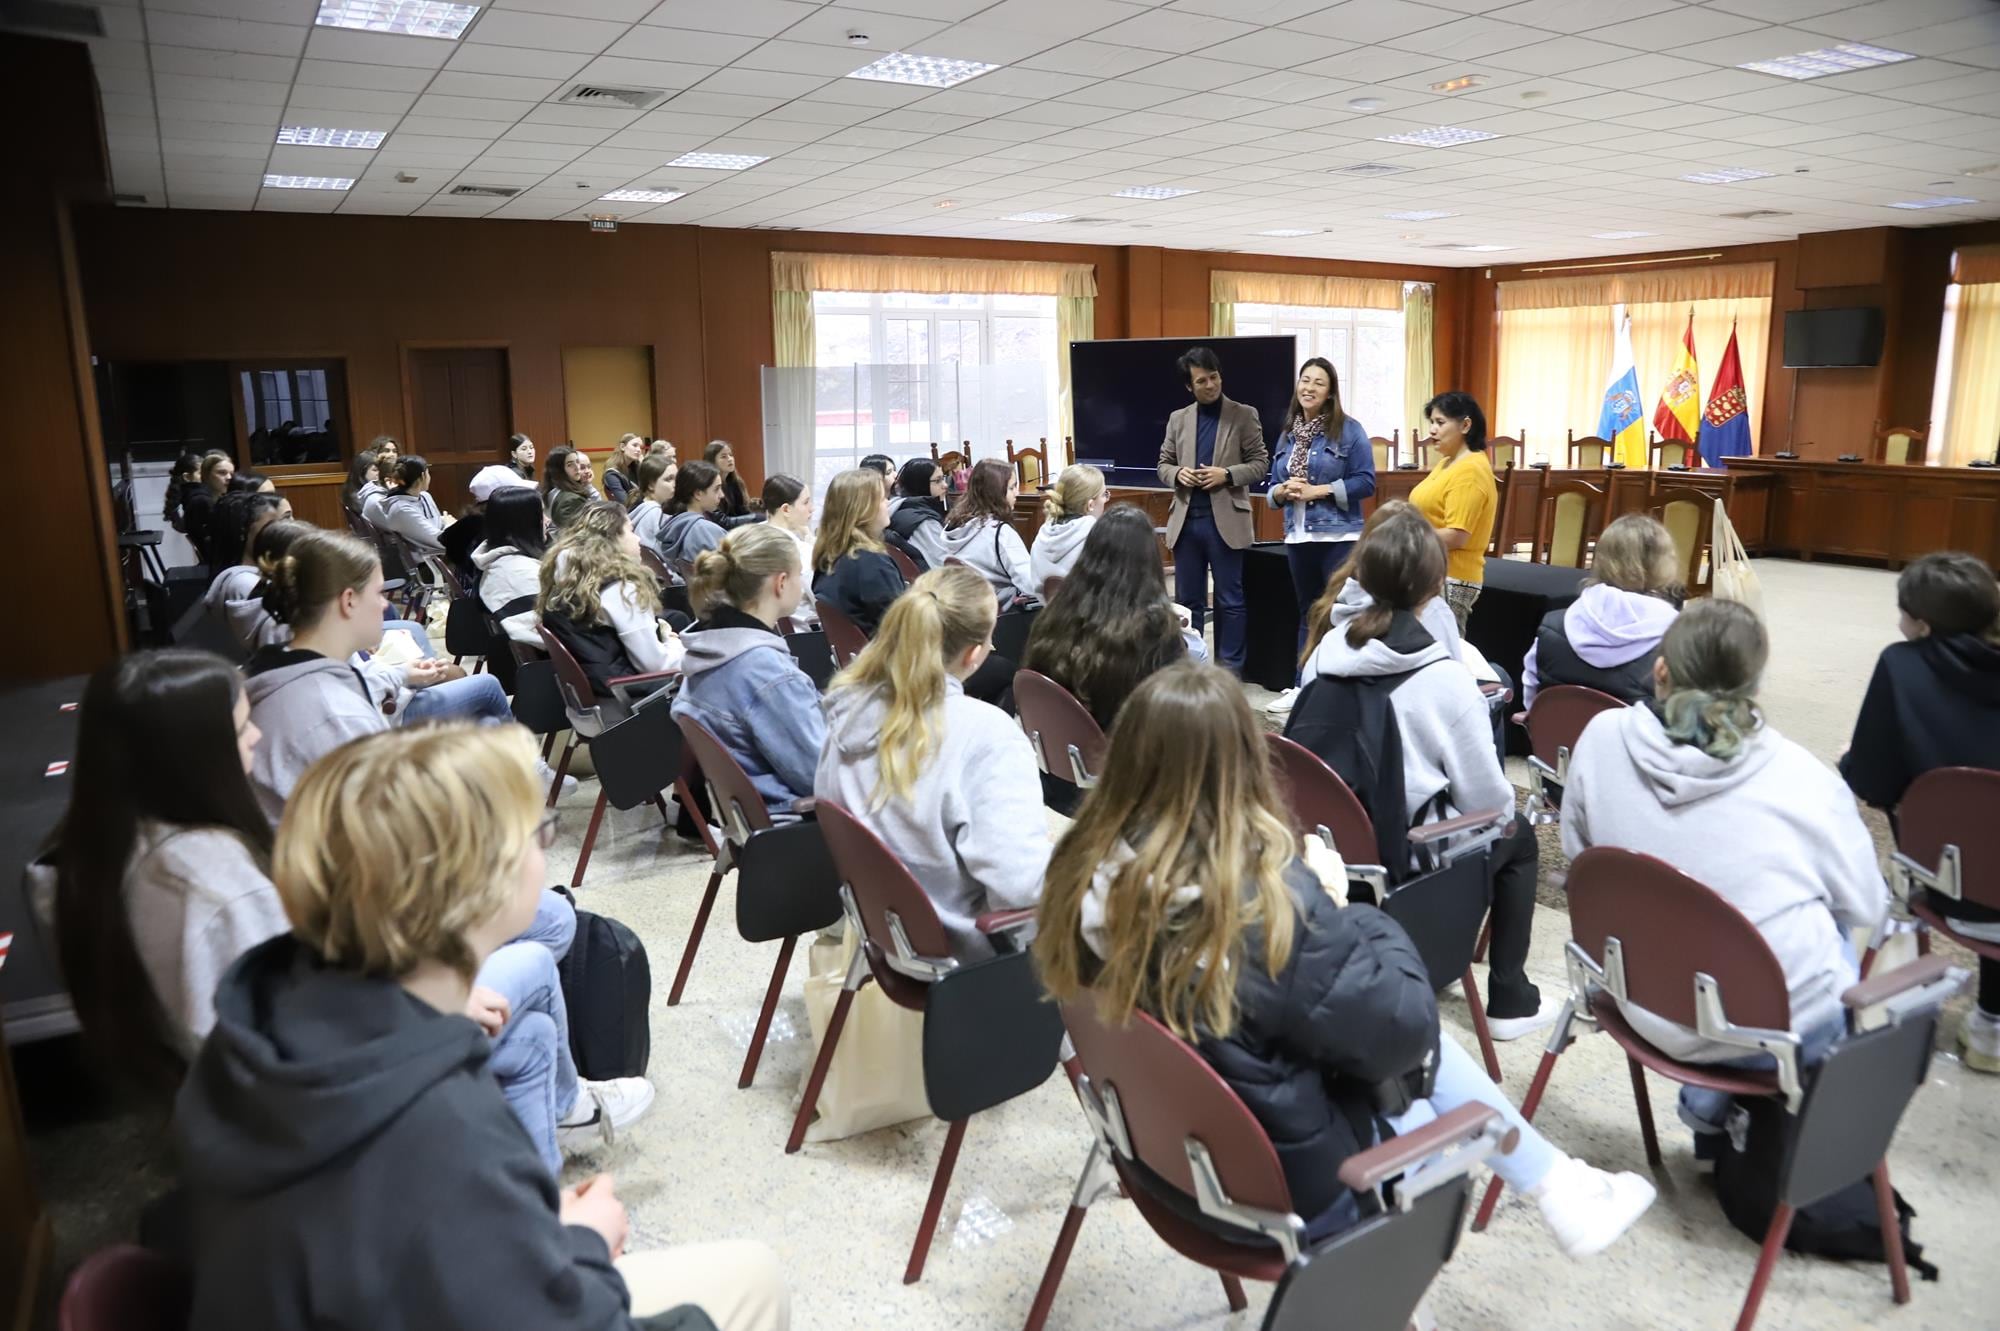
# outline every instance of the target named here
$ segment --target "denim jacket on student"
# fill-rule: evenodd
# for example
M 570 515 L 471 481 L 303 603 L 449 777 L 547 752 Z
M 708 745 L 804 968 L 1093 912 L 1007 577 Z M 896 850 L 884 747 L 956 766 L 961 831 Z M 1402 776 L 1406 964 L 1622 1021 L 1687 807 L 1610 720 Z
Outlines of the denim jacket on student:
M 1301 530 L 1315 534 L 1327 533 L 1358 537 L 1364 522 L 1360 501 L 1376 492 L 1373 452 L 1365 429 L 1351 416 L 1346 418 L 1336 440 L 1317 436 L 1311 445 L 1306 476 L 1310 485 L 1340 485 L 1344 492 L 1345 506 L 1334 497 L 1282 506 L 1286 534 Z M 1290 459 L 1294 439 L 1288 428 L 1273 448 L 1274 461 L 1269 484 L 1272 488 L 1291 478 Z

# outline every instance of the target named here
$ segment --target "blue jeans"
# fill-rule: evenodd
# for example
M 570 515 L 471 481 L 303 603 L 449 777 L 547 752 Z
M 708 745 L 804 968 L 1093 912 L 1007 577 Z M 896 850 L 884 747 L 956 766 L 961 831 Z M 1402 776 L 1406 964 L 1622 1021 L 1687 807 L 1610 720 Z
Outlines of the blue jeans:
M 1285 549 L 1298 607 L 1299 623 L 1297 653 L 1304 654 L 1307 620 L 1311 606 L 1324 591 L 1335 570 L 1354 550 L 1358 537 L 1336 541 L 1287 543 Z
M 1678 1111 L 1681 1118 L 1698 1136 L 1723 1133 L 1734 1098 L 1729 1093 L 1683 1085 L 1678 1096 Z M 1846 1032 L 1846 1017 L 1841 1014 L 1801 1034 L 1800 1067 L 1802 1072 L 1823 1061 L 1833 1046 Z M 1775 1058 L 1758 1051 L 1739 1058 L 1718 1061 L 1707 1065 L 1767 1071 L 1776 1067 Z
M 503 686 L 494 675 L 482 673 L 413 691 L 404 710 L 402 720 L 405 725 L 430 721 L 472 719 L 488 724 L 513 721 L 514 717 Z
M 475 980 L 508 1000 L 511 1016 L 494 1041 L 490 1067 L 507 1101 L 554 1177 L 560 1171 L 561 1157 L 556 1141 L 556 1125 L 574 1106 L 580 1087 L 569 1045 L 567 1014 L 556 965 L 573 941 L 576 925 L 574 910 L 558 893 L 545 890 L 530 929 L 489 956 Z
M 1192 625 L 1198 634 L 1204 626 L 1211 572 L 1213 576 L 1216 626 L 1216 655 L 1218 664 L 1236 675 L 1241 673 L 1246 651 L 1246 621 L 1243 586 L 1243 551 L 1228 546 L 1213 522 L 1212 513 L 1202 514 L 1188 513 L 1175 547 L 1175 599 L 1192 611 Z M 1225 492 L 1220 502 L 1228 502 Z

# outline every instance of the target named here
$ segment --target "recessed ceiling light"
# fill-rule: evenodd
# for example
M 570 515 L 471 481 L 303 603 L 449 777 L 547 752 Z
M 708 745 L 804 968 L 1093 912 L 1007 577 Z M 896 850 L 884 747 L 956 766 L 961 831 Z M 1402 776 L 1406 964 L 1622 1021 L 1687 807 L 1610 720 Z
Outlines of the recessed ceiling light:
M 1388 213 L 1384 216 L 1390 220 L 1409 221 L 1426 221 L 1443 219 L 1458 216 L 1453 212 L 1441 210 L 1409 210 Z
M 767 156 L 694 151 L 685 153 L 669 162 L 667 166 L 731 171 L 748 169 L 771 159 Z
M 626 188 L 612 191 L 597 197 L 602 201 L 652 203 L 667 203 L 684 196 L 685 192 L 667 189 Z
M 1463 252 L 1484 253 L 1508 251 L 1518 247 L 1495 244 L 1446 244 L 1436 247 Z
M 1261 236 L 1279 238 L 1297 238 L 1321 234 L 1324 229 L 1314 228 L 1278 228 L 1257 232 Z
M 1057 212 L 1027 211 L 1003 216 L 1002 220 L 1026 223 L 1050 223 L 1068 220 L 1073 214 Z
M 938 209 L 949 209 L 957 206 L 957 201 L 952 199 L 946 199 L 935 202 L 933 206 Z
M 353 186 L 354 180 L 350 178 L 340 178 L 271 174 L 265 174 L 262 179 L 264 188 L 332 190 L 345 191 Z
M 1845 43 L 1838 45 L 1770 59 L 1740 63 L 1738 68 L 1799 80 L 1838 74 L 1914 59 L 1912 54 L 1860 43 Z
M 374 130 L 344 129 L 287 125 L 280 128 L 276 140 L 279 145 L 351 148 L 372 150 L 378 148 L 386 136 L 386 132 Z
M 1713 170 L 1690 173 L 1679 177 L 1683 182 L 1702 184 L 1718 184 L 1733 183 L 1755 179 L 1772 177 L 1775 173 L 1748 168 L 1722 168 Z
M 1442 82 L 1431 84 L 1430 88 L 1433 92 L 1449 94 L 1479 86 L 1485 81 L 1479 75 L 1464 75 Z
M 1377 141 L 1400 143 L 1435 148 L 1442 148 L 1498 138 L 1499 134 L 1475 129 L 1447 126 L 1439 126 L 1406 133 L 1377 136 Z
M 447 3 L 442 0 L 320 0 L 315 25 L 393 34 L 457 40 L 478 13 L 480 7 L 475 4 Z
M 1194 189 L 1164 186 L 1133 186 L 1114 191 L 1114 196 L 1127 198 L 1153 200 L 1169 199 L 1197 193 Z
M 1949 196 L 1927 198 L 1889 203 L 1889 207 L 1907 210 L 1917 210 L 1941 207 L 1975 204 L 1977 200 L 1967 197 Z
M 1626 240 L 1653 236 L 1657 234 L 1649 231 L 1633 230 L 1611 231 L 1601 233 L 1592 233 L 1590 238 L 1604 240 Z
M 851 73 L 846 77 L 938 88 L 948 88 L 998 68 L 997 64 L 899 52 L 892 52 Z
M 1367 113 L 1379 110 L 1386 104 L 1383 98 L 1372 96 L 1363 96 L 1350 99 L 1347 104 L 1351 110 Z

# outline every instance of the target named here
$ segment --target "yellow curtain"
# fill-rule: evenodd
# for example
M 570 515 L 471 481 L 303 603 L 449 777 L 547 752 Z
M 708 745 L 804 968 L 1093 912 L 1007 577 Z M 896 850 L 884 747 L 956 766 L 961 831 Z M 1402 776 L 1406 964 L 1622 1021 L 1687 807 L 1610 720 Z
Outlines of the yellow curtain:
M 1945 438 L 1941 452 L 1932 447 L 1942 465 L 1963 466 L 1972 460 L 1992 457 L 2000 427 L 2000 282 L 1960 286 L 1950 371 L 1951 379 L 1944 421 Z
M 1072 440 L 1074 433 L 1074 407 L 1069 349 L 1072 342 L 1094 339 L 1094 296 L 1057 295 L 1058 429 L 1059 438 L 1049 446 L 1054 453 L 1063 451 L 1062 440 Z M 1066 454 L 1061 459 L 1051 456 L 1047 461 L 1053 471 L 1072 461 Z
M 772 255 L 773 291 L 844 291 L 1048 295 L 1095 298 L 1097 287 L 1093 265 L 1026 261 L 778 252 Z
M 1233 301 L 1212 301 L 1210 305 L 1210 331 L 1212 336 L 1223 337 L 1235 336 L 1235 306 Z
M 1402 308 L 1403 297 L 1401 280 L 1294 274 L 1211 271 L 1211 304 L 1260 303 L 1297 306 L 1394 310 Z
M 1424 437 L 1417 424 L 1423 420 L 1425 405 L 1434 394 L 1434 310 L 1433 289 L 1429 284 L 1413 283 L 1407 289 L 1403 301 L 1404 319 L 1405 363 L 1404 424 L 1413 431 L 1412 440 Z
M 2000 284 L 2000 244 L 1959 247 L 1953 255 L 1952 281 L 1963 286 Z
M 812 293 L 777 288 L 773 293 L 773 314 L 775 371 L 768 372 L 772 381 L 766 419 L 775 419 L 776 435 L 766 434 L 763 463 L 766 476 L 782 473 L 808 479 L 812 477 L 816 438 L 814 391 L 815 326 Z
M 1498 309 L 1511 310 L 1618 304 L 1637 305 L 1764 296 L 1772 295 L 1774 265 L 1765 262 L 1635 272 L 1528 279 L 1499 283 L 1496 295 Z

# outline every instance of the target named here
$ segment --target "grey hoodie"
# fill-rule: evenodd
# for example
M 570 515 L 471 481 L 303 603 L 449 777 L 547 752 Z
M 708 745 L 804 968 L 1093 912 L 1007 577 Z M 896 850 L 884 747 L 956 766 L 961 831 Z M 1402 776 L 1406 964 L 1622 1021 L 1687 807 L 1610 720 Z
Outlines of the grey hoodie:
M 280 645 L 290 639 L 290 629 L 272 616 L 256 593 L 262 581 L 261 572 L 253 565 L 234 565 L 217 574 L 204 598 L 204 611 L 209 620 L 223 629 L 247 652 L 269 645 Z
M 724 528 L 705 515 L 689 509 L 666 518 L 659 528 L 656 545 L 663 558 L 671 564 L 677 562 L 691 565 L 701 553 L 718 548 L 725 534 Z
M 1039 597 L 1041 589 L 1031 573 L 1031 563 L 1026 546 L 1011 524 L 988 517 L 943 530 L 942 539 L 946 556 L 955 558 L 980 572 L 989 581 L 1003 605 L 1016 596 Z
M 303 774 L 317 760 L 349 740 L 387 730 L 391 726 L 358 670 L 349 664 L 310 652 L 267 647 L 254 654 L 244 668 L 252 720 L 264 736 L 255 753 L 250 777 L 261 805 L 274 824 L 281 818 L 285 802 Z
M 1031 578 L 1039 590 L 1052 577 L 1067 577 L 1097 519 L 1088 513 L 1064 520 L 1044 524 L 1038 532 L 1031 553 Z
M 1563 613 L 1563 635 L 1580 658 L 1589 665 L 1603 670 L 1627 664 L 1657 649 L 1679 612 L 1669 601 L 1598 583 L 1585 587 L 1577 599 Z M 1522 706 L 1530 706 L 1540 685 L 1538 659 L 1539 642 L 1531 645 L 1523 663 Z
M 930 519 L 920 521 L 910 533 L 908 539 L 925 561 L 925 568 L 930 569 L 941 567 L 947 555 L 943 537 L 944 530 L 942 517 L 933 515 Z M 892 522 L 904 507 L 920 501 L 910 497 L 899 497 L 891 501 L 889 511 Z
M 1571 757 L 1562 808 L 1562 849 L 1572 858 L 1591 846 L 1613 846 L 1656 857 L 1712 889 L 1746 915 L 1770 944 L 1790 987 L 1793 1030 L 1803 1032 L 1840 1017 L 1839 993 L 1858 977 L 1842 930 L 1878 925 L 1887 908 L 1886 890 L 1872 839 L 1860 818 L 1852 795 L 1834 772 L 1767 724 L 1757 730 L 1734 759 L 1719 759 L 1669 738 L 1652 706 L 1641 704 L 1601 714 L 1588 724 Z M 1634 1008 L 1626 1013 L 1636 1029 L 1674 1057 L 1701 1061 L 1740 1056 L 1743 1050 L 1706 1045 L 1686 1029 Z
M 445 524 L 435 501 L 426 493 L 414 495 L 400 492 L 391 492 L 382 499 L 375 525 L 402 538 L 421 554 L 442 553 L 441 534 Z
M 965 696 L 960 682 L 948 679 L 936 748 L 909 795 L 874 805 L 879 776 L 877 752 L 886 705 L 880 691 L 839 690 L 827 700 L 828 735 L 813 784 L 816 797 L 832 800 L 863 820 L 901 859 L 932 900 L 959 958 L 991 956 L 992 947 L 973 925 L 974 916 L 987 911 L 1033 906 L 1038 902 L 1050 852 L 1038 770 L 1029 742 L 1017 723 L 998 708 Z

